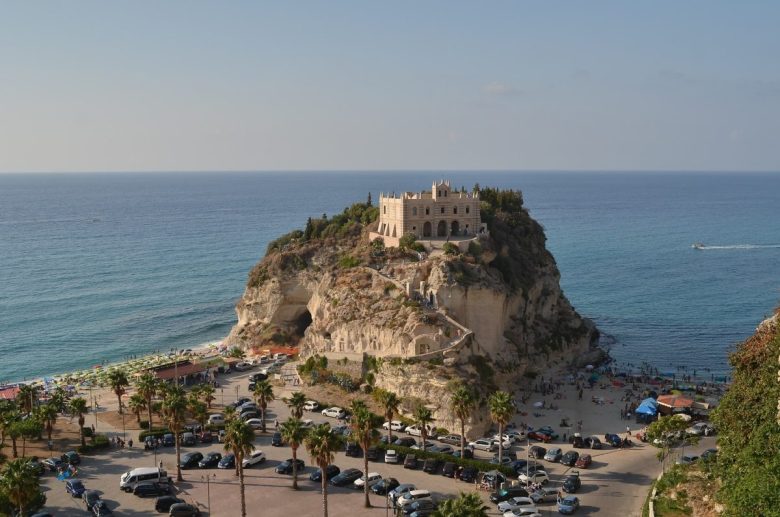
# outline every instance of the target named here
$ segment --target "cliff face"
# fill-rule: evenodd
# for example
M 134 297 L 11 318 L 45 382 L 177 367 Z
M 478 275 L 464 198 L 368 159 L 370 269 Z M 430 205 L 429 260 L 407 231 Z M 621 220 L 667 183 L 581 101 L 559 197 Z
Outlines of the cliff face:
M 514 391 L 528 369 L 539 370 L 552 360 L 579 363 L 595 361 L 600 352 L 593 345 L 598 333 L 590 322 L 578 316 L 560 290 L 557 265 L 545 247 L 543 229 L 524 211 L 519 193 L 502 200 L 495 196 L 483 195 L 483 218 L 487 218 L 490 235 L 460 245 L 467 253 L 445 253 L 443 243 L 431 242 L 425 255 L 369 243 L 366 235 L 376 225 L 358 213 L 359 225 L 348 221 L 308 222 L 306 231 L 282 238 L 252 271 L 247 288 L 237 307 L 238 322 L 230 333 L 229 341 L 249 346 L 260 345 L 281 335 L 298 341 L 302 355 L 322 354 L 359 359 L 365 354 L 387 359 L 377 373 L 375 385 L 393 390 L 402 397 L 423 399 L 433 407 L 438 425 L 457 428 L 448 411 L 448 384 L 456 380 L 467 380 L 483 396 L 496 387 Z M 475 412 L 471 425 L 477 433 L 489 425 L 483 410 Z

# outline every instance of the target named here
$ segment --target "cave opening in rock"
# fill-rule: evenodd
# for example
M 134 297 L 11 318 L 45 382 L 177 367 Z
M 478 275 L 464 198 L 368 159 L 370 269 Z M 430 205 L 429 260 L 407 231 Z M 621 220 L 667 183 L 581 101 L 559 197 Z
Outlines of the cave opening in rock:
M 295 320 L 295 332 L 299 337 L 303 337 L 305 331 L 309 326 L 312 322 L 312 316 L 308 310 L 304 310 Z

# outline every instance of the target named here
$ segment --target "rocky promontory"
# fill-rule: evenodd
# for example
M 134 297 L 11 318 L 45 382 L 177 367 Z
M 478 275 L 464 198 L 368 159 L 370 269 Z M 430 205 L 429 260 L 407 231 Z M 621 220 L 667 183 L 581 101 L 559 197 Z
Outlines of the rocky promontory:
M 419 400 L 433 409 L 439 427 L 457 428 L 448 411 L 449 389 L 454 382 L 467 382 L 483 397 L 498 388 L 513 392 L 553 364 L 597 362 L 602 353 L 596 346 L 598 332 L 592 323 L 577 313 L 561 291 L 556 261 L 546 248 L 544 230 L 525 210 L 520 191 L 480 190 L 482 221 L 487 224 L 487 233 L 467 239 L 415 241 L 413 237 L 402 238 L 399 247 L 386 247 L 381 240 L 369 241 L 369 233 L 377 229 L 378 209 L 369 203 L 359 203 L 330 218 L 309 219 L 303 230 L 294 231 L 270 243 L 265 257 L 251 270 L 245 293 L 236 307 L 238 319 L 227 341 L 249 348 L 283 344 L 298 346 L 304 358 L 315 354 L 358 361 L 372 356 L 369 383 L 393 391 L 406 400 Z M 476 412 L 470 425 L 473 434 L 484 430 L 489 422 L 483 409 Z

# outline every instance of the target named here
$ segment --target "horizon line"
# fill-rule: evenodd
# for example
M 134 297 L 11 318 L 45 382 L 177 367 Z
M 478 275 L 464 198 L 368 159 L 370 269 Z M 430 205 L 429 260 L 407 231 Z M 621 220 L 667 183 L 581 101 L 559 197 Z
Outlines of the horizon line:
M 671 174 L 678 173 L 701 174 L 780 174 L 780 170 L 758 169 L 737 170 L 731 169 L 614 169 L 508 169 L 504 168 L 494 169 L 489 168 L 483 169 L 466 168 L 449 169 L 445 168 L 435 169 L 428 168 L 414 169 L 409 168 L 397 169 L 362 169 L 358 168 L 336 169 L 321 169 L 192 169 L 188 170 L 180 169 L 155 170 L 151 169 L 131 170 L 71 170 L 49 171 L 45 170 L 23 171 L 0 171 L 0 175 L 43 175 L 94 174 L 203 174 L 226 173 L 255 174 L 285 174 L 308 173 L 464 173 L 583 173 L 626 174 Z

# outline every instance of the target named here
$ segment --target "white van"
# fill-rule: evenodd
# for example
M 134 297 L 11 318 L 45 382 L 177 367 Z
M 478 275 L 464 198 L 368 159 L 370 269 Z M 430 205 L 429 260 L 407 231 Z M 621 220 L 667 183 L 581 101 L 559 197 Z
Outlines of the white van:
M 155 467 L 147 467 L 145 468 L 137 468 L 123 474 L 120 478 L 120 489 L 124 491 L 132 491 L 134 487 L 138 482 L 147 481 L 163 480 L 168 481 L 168 476 L 166 471 Z

